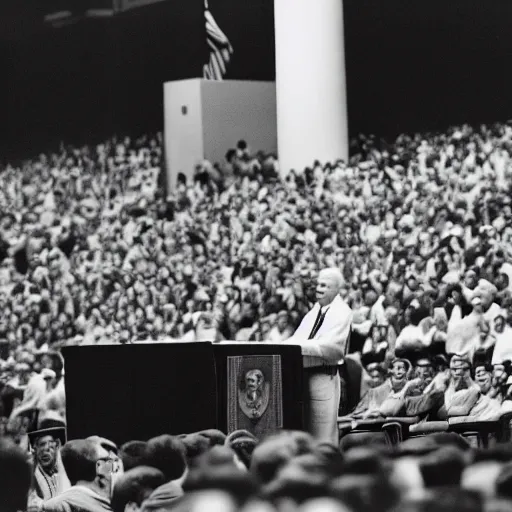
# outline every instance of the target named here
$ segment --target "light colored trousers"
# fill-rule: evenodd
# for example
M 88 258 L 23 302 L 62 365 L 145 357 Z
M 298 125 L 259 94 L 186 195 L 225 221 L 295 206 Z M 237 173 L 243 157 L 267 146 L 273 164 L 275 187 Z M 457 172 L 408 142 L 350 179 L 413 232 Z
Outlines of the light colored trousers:
M 308 376 L 309 382 L 309 404 L 308 431 L 318 440 L 332 443 L 337 447 L 339 443 L 339 437 L 337 421 L 341 394 L 340 374 L 337 371 L 336 375 L 332 376 L 319 373 Z

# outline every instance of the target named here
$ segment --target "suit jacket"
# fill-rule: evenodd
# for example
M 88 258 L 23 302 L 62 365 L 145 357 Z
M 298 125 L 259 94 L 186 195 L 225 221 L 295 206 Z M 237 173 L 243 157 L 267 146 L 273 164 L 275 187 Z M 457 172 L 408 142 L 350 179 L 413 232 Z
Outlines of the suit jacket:
M 343 362 L 346 352 L 353 316 L 352 310 L 344 300 L 338 295 L 331 303 L 322 324 L 313 339 L 308 339 L 313 328 L 320 308 L 318 303 L 307 313 L 294 334 L 282 343 L 298 345 L 302 346 L 303 363 L 305 367 L 310 367 L 326 365 L 336 365 Z

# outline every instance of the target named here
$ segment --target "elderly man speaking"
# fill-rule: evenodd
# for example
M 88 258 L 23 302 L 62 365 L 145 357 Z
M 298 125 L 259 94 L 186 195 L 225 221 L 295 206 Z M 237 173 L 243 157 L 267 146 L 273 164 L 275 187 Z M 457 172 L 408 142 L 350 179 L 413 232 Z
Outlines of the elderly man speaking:
M 340 270 L 336 268 L 329 268 L 321 271 L 318 276 L 316 291 L 317 302 L 311 310 L 305 316 L 294 334 L 282 343 L 300 345 L 302 349 L 305 370 L 309 391 L 309 399 L 307 403 L 309 410 L 307 416 L 309 422 L 308 429 L 318 440 L 333 442 L 337 445 L 338 439 L 337 417 L 340 400 L 340 378 L 337 366 L 343 362 L 350 334 L 353 314 L 349 306 L 344 302 L 339 293 L 344 280 Z

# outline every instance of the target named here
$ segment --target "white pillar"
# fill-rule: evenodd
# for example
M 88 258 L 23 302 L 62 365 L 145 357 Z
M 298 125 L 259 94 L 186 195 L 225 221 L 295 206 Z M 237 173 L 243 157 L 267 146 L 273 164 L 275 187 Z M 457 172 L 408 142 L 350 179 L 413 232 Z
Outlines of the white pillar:
M 274 0 L 275 10 L 276 78 L 278 151 L 281 175 L 286 175 L 292 168 L 299 172 L 317 160 L 324 163 L 341 158 L 348 160 L 348 135 L 343 15 L 343 0 Z

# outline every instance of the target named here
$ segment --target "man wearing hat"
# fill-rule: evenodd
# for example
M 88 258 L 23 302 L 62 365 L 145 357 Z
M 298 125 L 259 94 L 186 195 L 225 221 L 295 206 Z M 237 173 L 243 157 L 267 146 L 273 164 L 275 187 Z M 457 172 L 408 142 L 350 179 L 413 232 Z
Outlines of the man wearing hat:
M 59 464 L 59 448 L 66 443 L 66 431 L 64 423 L 56 420 L 47 419 L 40 422 L 38 429 L 29 433 L 28 435 L 33 452 L 35 469 L 34 474 L 34 490 L 37 497 L 45 501 L 59 494 L 68 488 L 70 485 L 64 470 L 61 464 Z

